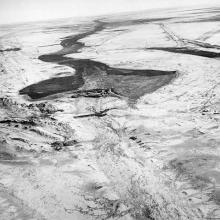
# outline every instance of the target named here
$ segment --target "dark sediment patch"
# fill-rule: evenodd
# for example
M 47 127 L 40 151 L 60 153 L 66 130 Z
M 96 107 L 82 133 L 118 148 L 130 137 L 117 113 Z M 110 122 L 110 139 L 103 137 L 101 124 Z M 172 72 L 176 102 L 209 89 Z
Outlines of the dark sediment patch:
M 34 119 L 27 120 L 13 119 L 3 119 L 5 120 L 0 120 L 0 124 L 8 124 L 13 123 L 17 124 L 28 125 L 34 126 L 37 124 L 32 120 Z
M 94 27 L 86 32 L 73 36 L 69 36 L 63 39 L 60 44 L 62 45 L 63 49 L 55 53 L 47 54 L 39 56 L 40 61 L 51 62 L 61 65 L 69 66 L 75 69 L 74 75 L 61 77 L 52 78 L 26 87 L 19 91 L 20 94 L 26 94 L 33 99 L 43 98 L 48 96 L 69 91 L 73 91 L 77 97 L 81 95 L 89 98 L 89 94 L 94 97 L 94 93 L 90 90 L 102 89 L 104 90 L 113 89 L 115 93 L 133 100 L 136 100 L 146 93 L 152 92 L 161 87 L 169 83 L 176 75 L 176 71 L 167 71 L 147 69 L 143 70 L 131 69 L 115 68 L 111 67 L 104 63 L 87 59 L 75 59 L 63 56 L 72 53 L 77 53 L 86 45 L 82 42 L 77 42 L 81 39 L 98 32 L 113 24 L 99 21 L 95 21 Z M 92 82 L 93 88 L 89 87 L 87 92 L 86 82 Z M 75 93 L 83 86 L 83 92 Z M 141 20 L 137 20 L 135 23 L 148 22 Z
M 59 77 L 53 78 L 46 80 L 40 82 L 35 84 L 30 85 L 19 91 L 20 94 L 26 94 L 33 99 L 37 99 L 41 98 L 58 93 L 60 93 L 77 89 L 84 84 L 84 82 L 83 78 L 79 75 L 72 75 L 74 76 Z
M 62 61 L 57 61 L 58 56 L 54 57 L 53 55 L 52 59 L 59 63 L 65 64 L 74 68 L 76 72 L 73 76 L 58 77 L 45 80 L 35 84 L 29 86 L 21 90 L 20 89 L 20 94 L 27 94 L 33 99 L 37 99 L 45 97 L 51 95 L 64 92 L 73 91 L 73 95 L 75 94 L 77 98 L 81 96 L 88 97 L 94 97 L 96 94 L 92 92 L 90 87 L 87 92 L 86 86 L 82 91 L 77 91 L 77 93 L 74 91 L 79 90 L 84 85 L 85 81 L 89 81 L 93 82 L 94 86 L 94 92 L 97 89 L 107 90 L 113 88 L 114 88 L 114 93 L 123 96 L 133 99 L 137 99 L 142 96 L 146 93 L 152 92 L 164 85 L 170 82 L 176 75 L 176 71 L 148 70 L 141 70 L 114 68 L 110 67 L 106 64 L 90 60 L 72 60 L 64 58 Z M 48 56 L 43 57 L 47 60 Z M 108 93 L 109 97 L 113 94 Z M 97 96 L 101 97 L 101 95 L 97 95 Z
M 185 47 L 150 47 L 152 48 L 147 48 L 147 50 L 157 50 L 169 52 L 175 53 L 186 54 L 192 55 L 205 57 L 210 58 L 215 58 L 220 57 L 220 53 L 209 51 L 202 50 L 193 48 Z
M 146 70 L 142 70 L 128 69 L 116 68 L 112 68 L 108 67 L 107 72 L 108 75 L 118 75 L 127 76 L 131 75 L 142 76 L 152 77 L 155 76 L 159 76 L 172 75 L 176 73 L 176 71 L 170 71 L 154 70 L 150 69 Z
M 14 51 L 20 51 L 22 49 L 20 48 L 9 48 L 2 50 L 1 48 L 0 53 Z

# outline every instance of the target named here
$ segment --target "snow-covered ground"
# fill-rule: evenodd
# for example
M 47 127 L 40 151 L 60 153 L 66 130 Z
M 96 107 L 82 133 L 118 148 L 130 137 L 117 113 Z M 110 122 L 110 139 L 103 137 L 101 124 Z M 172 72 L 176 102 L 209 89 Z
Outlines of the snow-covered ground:
M 75 20 L 68 20 L 3 27 L 0 37 L 0 50 L 17 47 L 22 50 L 0 52 L 0 106 L 0 219 L 63 219 L 67 220 L 108 219 L 172 219 L 193 219 L 220 218 L 219 206 L 220 202 L 220 129 L 219 125 L 220 115 L 220 59 L 148 49 L 152 47 L 188 47 L 202 50 L 220 52 L 217 46 L 219 45 L 220 22 L 217 16 L 220 9 L 207 8 L 198 10 L 181 10 L 153 11 Z M 65 93 L 33 102 L 29 97 L 19 95 L 18 91 L 27 86 L 49 78 L 74 74 L 74 69 L 64 65 L 40 61 L 37 56 L 59 51 L 62 47 L 58 44 L 65 37 L 83 32 L 92 26 L 95 19 L 108 22 L 108 28 L 80 40 L 86 44 L 79 53 L 69 54 L 65 57 L 88 59 L 105 63 L 112 67 L 138 69 L 176 70 L 178 74 L 169 84 L 141 97 L 133 106 L 129 105 L 126 98 L 109 97 L 92 99 L 83 97 L 74 99 L 70 97 L 71 92 Z M 105 117 L 74 118 L 76 116 L 98 111 L 114 107 Z M 202 44 L 208 43 L 215 48 L 208 48 L 196 45 L 197 41 Z

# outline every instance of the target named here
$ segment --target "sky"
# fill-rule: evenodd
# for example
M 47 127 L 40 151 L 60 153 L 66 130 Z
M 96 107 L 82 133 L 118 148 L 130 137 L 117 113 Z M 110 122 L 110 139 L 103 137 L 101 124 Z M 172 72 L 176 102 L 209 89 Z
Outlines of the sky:
M 33 21 L 55 19 L 59 18 L 98 15 L 112 13 L 142 10 L 156 8 L 180 7 L 187 6 L 196 5 L 200 6 L 208 4 L 206 5 L 220 6 L 220 0 L 155 0 L 0 0 L 0 24 L 7 24 L 12 23 Z

